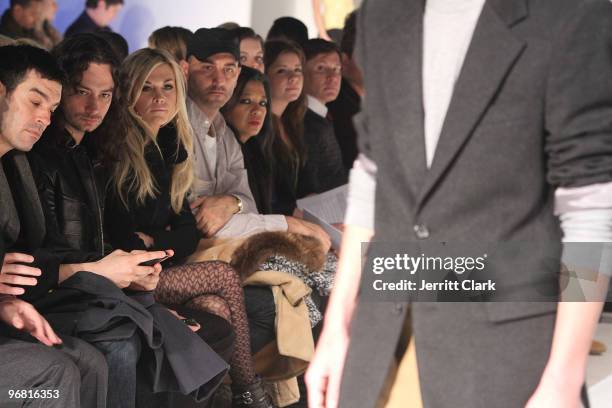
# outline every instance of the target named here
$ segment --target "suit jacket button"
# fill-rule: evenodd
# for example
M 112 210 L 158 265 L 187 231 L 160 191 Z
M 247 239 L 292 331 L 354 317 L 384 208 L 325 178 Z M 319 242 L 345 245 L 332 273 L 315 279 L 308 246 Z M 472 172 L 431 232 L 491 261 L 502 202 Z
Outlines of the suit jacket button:
M 425 225 L 421 224 L 418 224 L 413 227 L 416 237 L 419 239 L 425 239 L 429 238 L 430 234 L 428 229 Z

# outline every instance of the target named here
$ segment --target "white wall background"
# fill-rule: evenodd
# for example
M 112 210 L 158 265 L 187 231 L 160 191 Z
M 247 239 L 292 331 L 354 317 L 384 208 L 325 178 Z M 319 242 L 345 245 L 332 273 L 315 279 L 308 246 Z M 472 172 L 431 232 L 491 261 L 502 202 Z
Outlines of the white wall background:
M 115 31 L 119 32 L 127 39 L 132 51 L 145 46 L 150 33 L 157 28 L 168 25 L 182 26 L 192 30 L 202 27 L 212 27 L 228 21 L 233 21 L 244 26 L 252 26 L 260 35 L 265 36 L 274 19 L 283 16 L 292 16 L 300 19 L 308 26 L 310 37 L 317 35 L 312 15 L 311 0 L 125 0 L 125 4 L 117 19 L 111 25 Z M 68 26 L 83 10 L 85 0 L 58 0 L 59 8 L 55 23 L 59 31 L 64 31 Z M 0 7 L 2 11 L 8 7 L 9 0 L 0 0 Z

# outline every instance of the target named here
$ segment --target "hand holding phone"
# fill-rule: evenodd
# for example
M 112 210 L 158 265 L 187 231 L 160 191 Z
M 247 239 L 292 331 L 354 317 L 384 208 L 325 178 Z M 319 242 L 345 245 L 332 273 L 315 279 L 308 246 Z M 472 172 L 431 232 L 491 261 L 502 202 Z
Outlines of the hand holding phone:
M 171 255 L 170 256 L 166 250 L 166 256 L 162 257 L 163 258 L 158 258 L 140 263 L 139 265 L 142 266 L 153 266 L 158 263 L 160 263 L 168 259 Z

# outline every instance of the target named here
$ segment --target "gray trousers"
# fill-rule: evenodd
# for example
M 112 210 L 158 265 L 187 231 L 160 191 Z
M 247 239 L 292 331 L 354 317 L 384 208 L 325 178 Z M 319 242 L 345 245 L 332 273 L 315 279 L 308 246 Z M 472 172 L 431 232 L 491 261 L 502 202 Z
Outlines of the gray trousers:
M 62 335 L 63 345 L 51 348 L 38 343 L 0 336 L 0 407 L 23 407 L 70 408 L 91 407 L 104 408 L 106 404 L 107 378 L 107 367 L 103 355 L 90 345 L 80 340 Z

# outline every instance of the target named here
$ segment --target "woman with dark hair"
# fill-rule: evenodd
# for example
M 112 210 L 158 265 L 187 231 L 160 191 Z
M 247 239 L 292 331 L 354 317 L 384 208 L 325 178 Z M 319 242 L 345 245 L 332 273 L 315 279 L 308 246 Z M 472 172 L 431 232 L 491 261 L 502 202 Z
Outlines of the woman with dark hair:
M 264 72 L 264 42 L 261 36 L 255 33 L 255 31 L 249 27 L 239 27 L 232 31 L 236 34 L 240 44 L 240 61 L 241 65 L 253 68 L 261 72 Z
M 259 70 L 243 66 L 235 89 L 231 98 L 221 110 L 228 124 L 232 129 L 241 146 L 249 181 L 249 185 L 260 214 L 271 214 L 271 190 L 272 186 L 271 169 L 264 157 L 262 149 L 262 142 L 271 131 L 271 113 L 269 107 L 271 98 L 268 80 Z
M 304 127 L 303 122 L 307 107 L 305 94 L 303 92 L 303 68 L 305 61 L 303 52 L 297 44 L 283 41 L 268 41 L 265 46 L 264 58 L 265 70 L 270 82 L 272 101 L 271 105 L 272 117 L 272 135 L 264 141 L 264 153 L 267 159 L 272 166 L 274 181 L 272 208 L 274 212 L 291 216 L 296 208 L 296 195 L 299 170 L 305 160 L 305 148 L 303 140 Z

